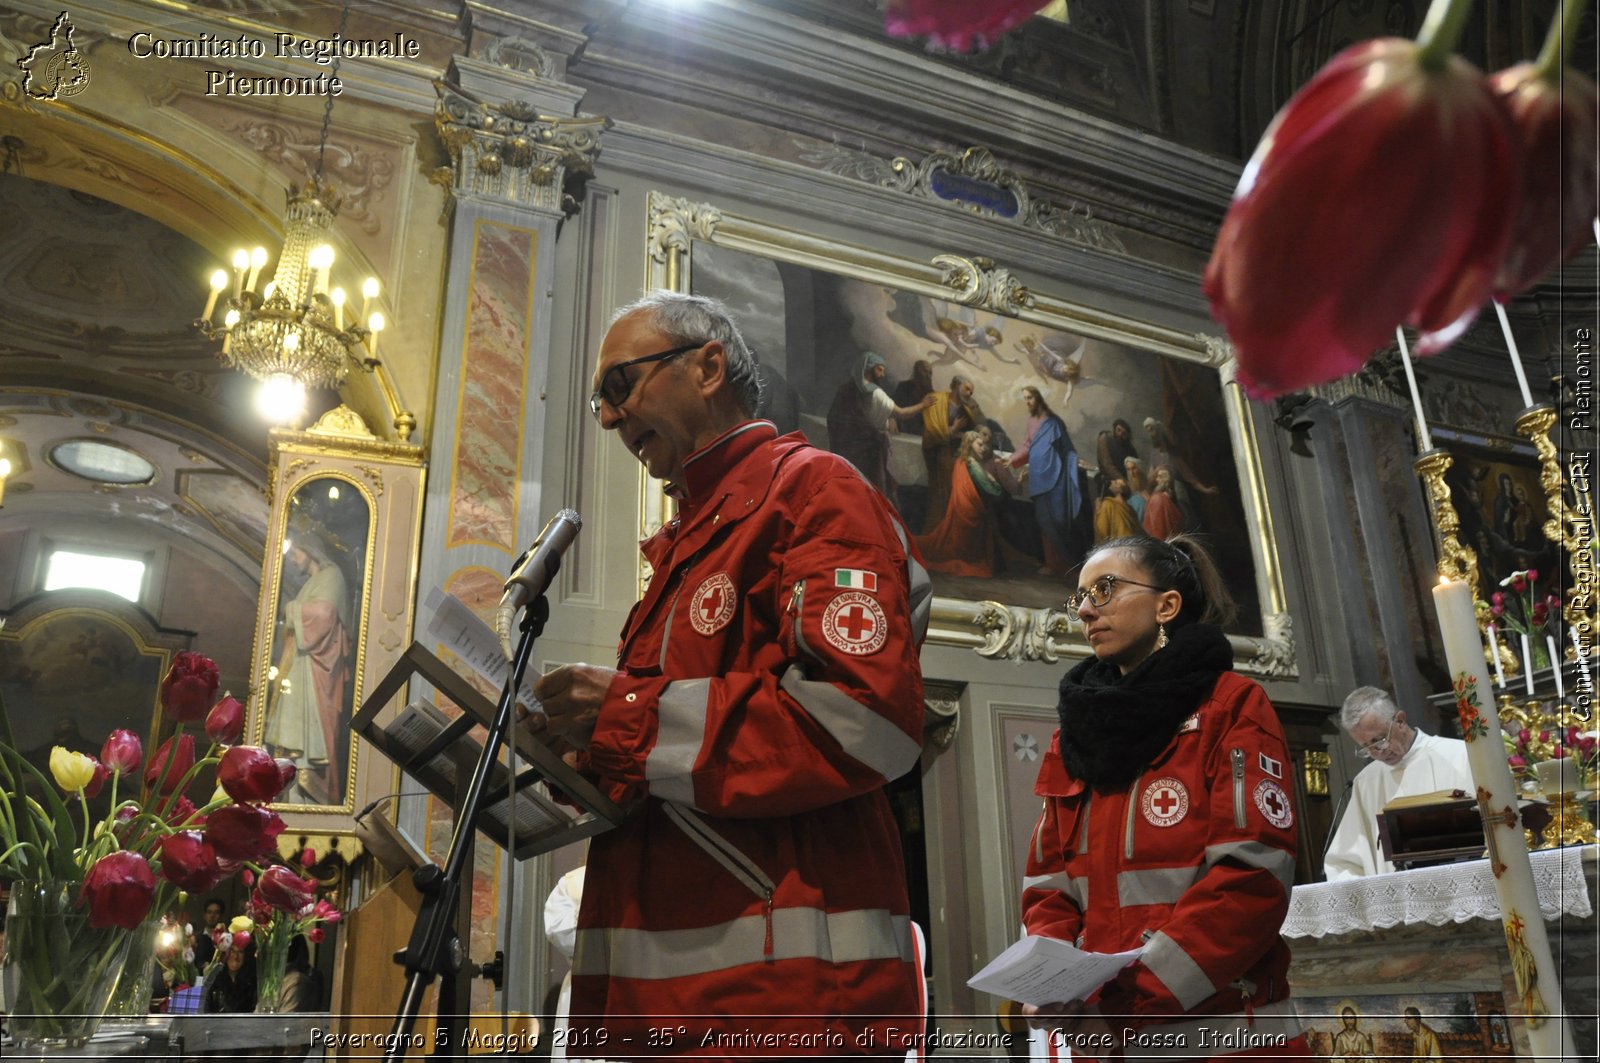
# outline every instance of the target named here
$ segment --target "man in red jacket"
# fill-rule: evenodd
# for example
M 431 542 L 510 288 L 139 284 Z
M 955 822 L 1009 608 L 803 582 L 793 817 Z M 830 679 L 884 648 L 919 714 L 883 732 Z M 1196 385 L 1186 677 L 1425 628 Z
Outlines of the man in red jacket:
M 918 649 L 926 628 L 931 586 L 894 511 L 849 463 L 751 416 L 760 399 L 756 364 L 723 306 L 706 298 L 659 292 L 619 310 L 601 346 L 590 409 L 678 500 L 678 515 L 641 546 L 654 574 L 622 633 L 617 669 L 581 663 L 554 669 L 536 685 L 547 715 L 527 718 L 580 749 L 579 761 L 614 799 L 633 806 L 626 822 L 592 840 L 574 952 L 570 1054 L 621 1058 L 692 1053 L 701 1058 L 904 1053 L 921 1011 L 899 837 L 883 788 L 914 765 L 920 753 L 923 704 Z

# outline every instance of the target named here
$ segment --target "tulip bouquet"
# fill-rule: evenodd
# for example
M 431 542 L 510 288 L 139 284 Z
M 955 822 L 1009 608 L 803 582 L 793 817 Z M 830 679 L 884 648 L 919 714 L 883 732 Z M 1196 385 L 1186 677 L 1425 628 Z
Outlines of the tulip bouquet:
M 194 984 L 198 978 L 198 972 L 196 967 L 193 930 L 189 924 L 180 922 L 170 915 L 163 915 L 156 938 L 156 958 L 162 969 L 164 978 L 171 990 L 176 991 Z
M 1555 593 L 1540 597 L 1537 590 L 1538 570 L 1518 570 L 1500 581 L 1501 590 L 1491 594 L 1487 609 L 1495 625 L 1516 632 L 1527 639 L 1525 651 L 1532 655 L 1526 663 L 1535 670 L 1549 664 L 1546 644 L 1543 636 L 1550 621 L 1561 615 L 1561 597 Z
M 1502 737 L 1511 770 L 1525 788 L 1532 788 L 1536 781 L 1534 767 L 1539 762 L 1569 758 L 1575 760 L 1581 772 L 1587 777 L 1600 769 L 1600 738 L 1595 731 L 1584 731 L 1575 723 L 1562 727 L 1558 721 L 1546 720 L 1543 725 L 1503 731 Z
M 211 659 L 188 651 L 176 655 L 158 690 L 164 716 L 174 724 L 173 732 L 147 760 L 140 737 L 123 728 L 110 733 L 97 758 L 57 746 L 50 752 L 48 777 L 18 753 L 4 705 L 0 703 L 0 876 L 15 882 L 16 912 L 8 926 L 6 974 L 14 1037 L 80 1040 L 82 1027 L 61 1025 L 70 1017 L 97 1019 L 106 1002 L 86 994 L 99 992 L 97 975 L 108 976 L 114 989 L 132 934 L 152 912 L 174 908 L 178 893 L 209 890 L 247 861 L 271 853 L 284 823 L 267 805 L 292 781 L 295 766 L 256 747 L 235 745 L 243 729 L 243 704 L 229 695 L 218 699 L 219 672 Z M 206 769 L 215 767 L 220 786 L 197 807 L 187 792 Z M 109 789 L 109 813 L 96 820 L 87 802 Z M 210 743 L 204 756 L 196 756 L 196 736 L 186 730 L 197 723 Z
M 255 882 L 245 914 L 234 918 L 226 928 L 219 928 L 213 935 L 219 956 L 227 947 L 243 949 L 253 941 L 256 946 L 258 1012 L 292 1010 L 292 1002 L 284 999 L 284 981 L 288 949 L 294 938 L 304 935 L 311 944 L 320 943 L 324 937 L 324 924 L 337 923 L 343 913 L 328 900 L 316 898 L 316 883 L 281 864 L 267 867 Z

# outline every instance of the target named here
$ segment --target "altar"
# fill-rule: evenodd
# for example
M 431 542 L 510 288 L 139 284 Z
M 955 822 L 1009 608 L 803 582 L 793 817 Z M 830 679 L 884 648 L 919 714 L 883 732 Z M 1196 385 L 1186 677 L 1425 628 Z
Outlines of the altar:
M 1378 1057 L 1411 1056 L 1424 1028 L 1438 1038 L 1443 1058 L 1530 1058 L 1526 1026 L 1521 1015 L 1488 860 L 1295 887 L 1283 932 L 1293 952 L 1290 979 L 1294 998 L 1318 1054 L 1331 1057 L 1335 1036 Z M 1597 847 L 1592 845 L 1531 853 L 1538 896 L 1562 982 L 1564 1002 L 1580 1058 L 1595 1058 L 1600 925 L 1595 914 Z

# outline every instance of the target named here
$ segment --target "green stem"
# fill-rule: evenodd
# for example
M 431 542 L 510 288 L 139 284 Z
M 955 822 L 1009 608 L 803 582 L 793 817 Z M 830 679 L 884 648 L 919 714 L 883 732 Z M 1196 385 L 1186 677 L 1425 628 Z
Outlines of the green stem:
M 1455 49 L 1466 27 L 1474 0 L 1433 0 L 1425 18 L 1417 39 L 1419 47 L 1418 60 L 1421 66 L 1432 71 L 1442 70 Z
M 1560 11 L 1549 29 L 1542 49 L 1536 61 L 1535 71 L 1537 76 L 1552 84 L 1558 82 L 1572 51 L 1583 15 L 1589 6 L 1587 0 L 1561 0 Z

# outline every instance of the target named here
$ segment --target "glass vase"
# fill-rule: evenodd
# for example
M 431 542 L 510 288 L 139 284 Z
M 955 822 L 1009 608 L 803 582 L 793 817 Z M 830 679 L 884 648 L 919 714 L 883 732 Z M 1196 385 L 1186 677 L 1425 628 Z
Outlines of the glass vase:
M 56 1047 L 79 1047 L 95 1034 L 104 1017 L 136 935 L 119 927 L 91 928 L 87 906 L 78 906 L 81 882 L 17 882 L 13 886 L 6 924 L 5 949 L 0 975 L 9 1009 L 8 1030 L 16 1042 Z
M 281 1011 L 283 984 L 286 972 L 288 947 L 295 934 L 269 931 L 256 937 L 256 984 L 257 988 L 256 1011 L 269 1013 Z
M 149 919 L 130 933 L 132 939 L 124 965 L 124 972 L 105 1012 L 108 1019 L 142 1020 L 149 1014 L 157 966 L 156 945 L 161 926 L 160 919 Z

